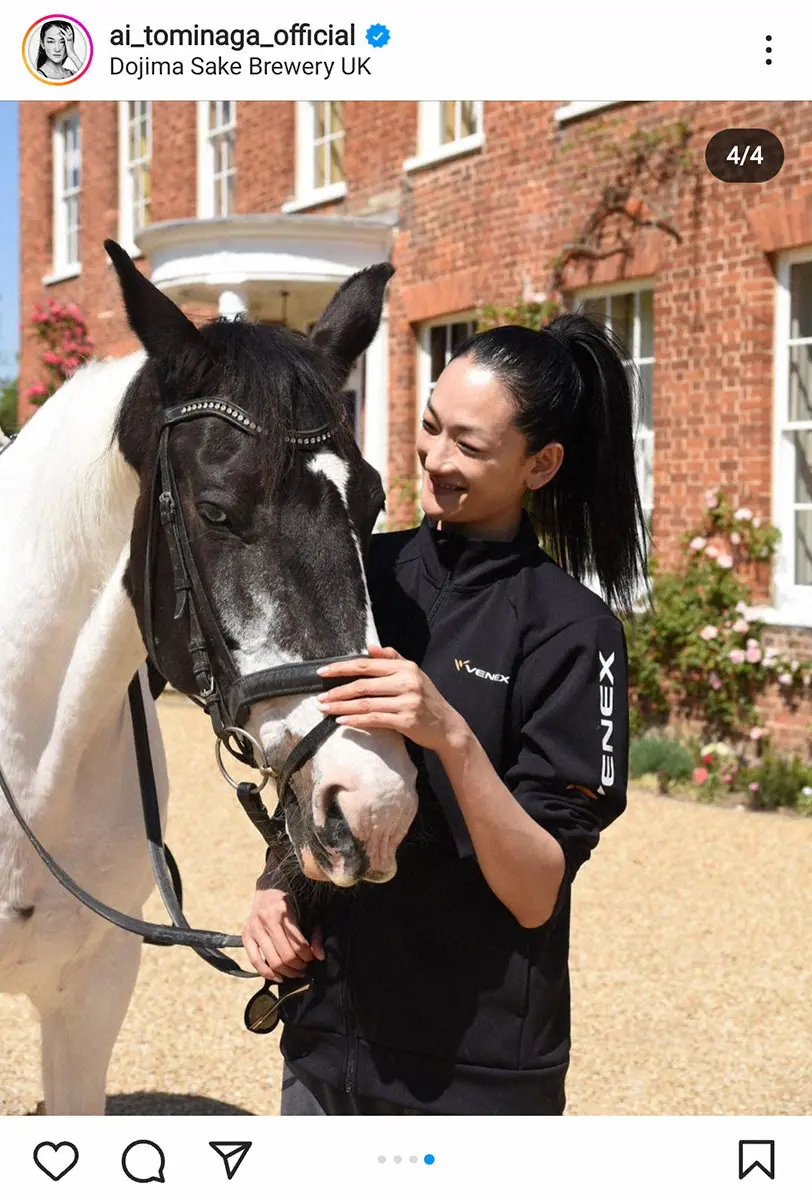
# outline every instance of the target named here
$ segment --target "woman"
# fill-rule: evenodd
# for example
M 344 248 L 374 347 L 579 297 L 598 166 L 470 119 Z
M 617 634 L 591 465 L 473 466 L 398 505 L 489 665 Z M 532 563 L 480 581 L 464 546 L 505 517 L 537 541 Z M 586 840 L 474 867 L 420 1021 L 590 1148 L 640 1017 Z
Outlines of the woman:
M 418 770 L 419 814 L 398 853 L 398 874 L 387 884 L 323 890 L 316 913 L 302 914 L 302 931 L 291 892 L 272 860 L 261 877 L 242 939 L 255 970 L 293 991 L 307 974 L 311 988 L 284 1000 L 282 1114 L 561 1114 L 570 1047 L 568 957 L 570 887 L 601 831 L 625 809 L 628 733 L 625 643 L 621 624 L 602 600 L 578 580 L 594 572 L 610 601 L 628 610 L 645 576 L 642 512 L 635 478 L 632 393 L 619 342 L 585 316 L 565 314 L 540 332 L 508 326 L 478 334 L 462 345 L 439 379 L 424 415 L 417 448 L 423 470 L 421 527 L 373 538 L 366 567 L 381 647 L 368 648 L 373 660 L 352 662 L 366 677 L 324 693 L 323 710 L 354 729 L 388 728 L 403 733 Z M 539 527 L 553 558 L 540 548 L 526 507 Z
M 40 43 L 37 56 L 36 69 L 48 80 L 59 81 L 71 78 L 81 69 L 81 62 L 74 51 L 74 30 L 72 24 L 66 20 L 52 20 L 43 25 L 40 30 Z

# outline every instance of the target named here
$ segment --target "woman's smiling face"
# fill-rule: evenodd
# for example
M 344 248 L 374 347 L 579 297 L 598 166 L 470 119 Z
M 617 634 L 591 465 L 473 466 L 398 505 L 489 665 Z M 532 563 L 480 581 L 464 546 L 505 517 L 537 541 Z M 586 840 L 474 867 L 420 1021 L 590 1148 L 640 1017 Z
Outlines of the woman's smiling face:
M 66 48 L 64 35 L 60 29 L 52 26 L 48 30 L 43 39 L 43 48 L 48 59 L 58 66 L 64 61 L 66 55 Z
M 522 500 L 527 489 L 542 486 L 556 471 L 564 453 L 553 443 L 535 455 L 527 455 L 527 441 L 514 425 L 515 405 L 505 388 L 492 371 L 475 363 L 469 356 L 454 359 L 442 372 L 424 412 L 416 447 L 423 470 L 421 504 L 426 516 L 447 523 L 472 536 L 512 536 L 521 513 Z

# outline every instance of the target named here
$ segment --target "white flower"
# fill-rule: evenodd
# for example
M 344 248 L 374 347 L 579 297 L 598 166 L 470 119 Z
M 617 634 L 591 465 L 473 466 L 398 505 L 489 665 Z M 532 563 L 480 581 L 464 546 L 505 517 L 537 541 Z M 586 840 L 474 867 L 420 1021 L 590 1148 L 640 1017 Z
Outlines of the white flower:
M 708 641 L 716 638 L 718 631 L 716 627 L 712 625 L 706 625 L 700 632 L 700 637 L 704 640 Z
M 734 514 L 734 519 L 742 521 L 751 521 L 753 515 L 750 509 L 743 507 L 736 510 Z
M 735 605 L 735 610 L 744 616 L 746 616 L 747 612 L 747 606 L 745 602 L 741 601 Z
M 711 545 L 706 547 L 705 554 L 709 557 L 713 559 L 717 558 L 719 555 L 719 550 L 715 546 Z
M 752 740 L 757 741 L 763 738 L 766 733 L 766 729 L 755 726 L 749 730 L 749 736 Z
M 717 507 L 718 501 L 718 493 L 716 489 L 709 489 L 706 493 L 705 497 L 706 507 L 710 509 Z
M 746 644 L 748 648 L 759 646 L 760 644 L 757 639 L 753 638 L 748 638 Z
M 752 523 L 755 528 L 759 528 L 762 523 L 761 517 L 753 517 Z
M 720 554 L 717 560 L 717 564 L 724 569 L 729 569 L 733 567 L 733 560 L 731 556 L 727 554 Z
M 742 634 L 748 632 L 749 628 L 749 624 L 742 616 L 731 626 L 734 632 Z
M 792 684 L 793 680 L 793 675 L 787 672 L 782 672 L 778 677 L 778 683 L 784 686 L 788 686 Z
M 700 536 L 696 536 L 690 543 L 690 549 L 697 551 L 701 551 L 706 546 L 706 539 Z
M 741 537 L 738 533 L 734 532 L 730 534 L 730 540 L 733 545 L 739 545 L 741 542 Z
M 800 664 L 799 664 L 798 660 L 793 660 L 790 665 L 791 665 L 791 670 L 795 673 L 798 669 Z
M 745 660 L 745 652 L 740 649 L 734 649 L 729 652 L 728 657 L 731 662 L 738 665 L 742 664 Z

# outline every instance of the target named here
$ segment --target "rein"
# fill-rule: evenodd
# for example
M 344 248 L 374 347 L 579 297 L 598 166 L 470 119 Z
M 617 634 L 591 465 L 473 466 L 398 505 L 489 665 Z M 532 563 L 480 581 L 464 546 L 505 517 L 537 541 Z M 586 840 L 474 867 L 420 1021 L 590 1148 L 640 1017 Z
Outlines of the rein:
M 222 634 L 192 554 L 168 451 L 169 434 L 177 424 L 202 416 L 218 416 L 252 437 L 264 432 L 249 414 L 224 398 L 216 397 L 191 401 L 163 411 L 151 489 L 151 503 L 147 533 L 144 597 L 144 628 L 146 647 L 157 669 L 161 670 L 153 609 L 156 543 L 159 523 L 167 540 L 175 594 L 174 620 L 188 617 L 187 642 L 198 692 L 189 696 L 209 715 L 217 739 L 216 756 L 220 771 L 236 792 L 240 804 L 269 846 L 278 847 L 286 838 L 284 807 L 296 799 L 290 780 L 338 727 L 333 717 L 325 717 L 297 743 L 278 772 L 270 765 L 259 742 L 240 726 L 257 700 L 321 692 L 357 676 L 325 679 L 317 674 L 319 666 L 365 656 L 352 654 L 288 664 L 241 675 Z M 180 876 L 169 849 L 164 844 L 141 685 L 137 672 L 129 684 L 128 693 L 147 842 L 156 885 L 173 924 L 159 925 L 124 914 L 93 897 L 59 866 L 28 826 L 0 767 L 0 786 L 9 807 L 43 863 L 66 890 L 97 915 L 150 944 L 188 946 L 218 971 L 244 978 L 258 978 L 257 973 L 244 970 L 220 949 L 243 947 L 242 936 L 191 928 L 183 913 Z M 222 745 L 240 761 L 260 771 L 262 784 L 234 781 L 222 763 Z M 334 430 L 327 425 L 293 434 L 286 441 L 300 448 L 327 443 Z M 276 780 L 278 804 L 271 817 L 259 796 L 270 777 Z M 217 678 L 210 658 L 214 650 L 222 679 Z M 17 435 L 0 445 L 1 456 Z

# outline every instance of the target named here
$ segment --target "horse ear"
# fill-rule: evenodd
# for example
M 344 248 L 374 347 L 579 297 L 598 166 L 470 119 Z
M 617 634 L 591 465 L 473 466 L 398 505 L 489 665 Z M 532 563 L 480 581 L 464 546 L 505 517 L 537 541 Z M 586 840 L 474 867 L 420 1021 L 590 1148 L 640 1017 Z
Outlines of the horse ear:
M 354 274 L 341 285 L 330 301 L 310 335 L 312 341 L 335 360 L 343 373 L 342 383 L 346 378 L 354 363 L 372 342 L 380 323 L 385 286 L 396 270 L 388 263 L 379 263 Z
M 103 243 L 117 273 L 129 324 L 150 356 L 165 360 L 182 345 L 201 347 L 201 339 L 197 329 L 168 296 L 163 293 L 137 269 L 129 255 L 115 241 L 108 239 Z

